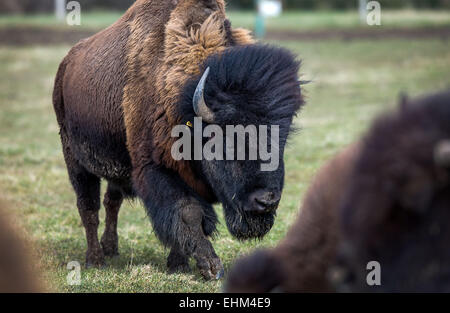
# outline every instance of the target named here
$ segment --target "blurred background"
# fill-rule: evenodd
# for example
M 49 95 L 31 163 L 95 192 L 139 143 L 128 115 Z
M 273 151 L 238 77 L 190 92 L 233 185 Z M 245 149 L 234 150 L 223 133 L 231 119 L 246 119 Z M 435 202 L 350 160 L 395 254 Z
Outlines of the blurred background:
M 262 36 L 260 26 L 267 30 L 267 39 L 277 39 L 280 34 L 282 39 L 294 33 L 304 34 L 305 31 L 320 30 L 360 30 L 368 26 L 364 16 L 367 12 L 364 8 L 370 0 L 227 0 L 229 15 L 235 26 L 240 26 L 252 29 Z M 70 3 L 70 0 L 1 0 L 0 5 L 0 25 L 3 29 L 1 42 L 44 41 L 52 42 L 65 41 L 70 42 L 78 38 L 75 34 L 68 34 L 64 17 L 64 3 Z M 392 28 L 450 26 L 449 18 L 450 0 L 382 0 L 378 2 L 383 13 L 382 20 L 382 26 Z M 86 33 L 78 33 L 79 37 L 112 24 L 135 0 L 80 0 L 82 14 L 81 23 L 77 29 Z M 34 31 L 33 36 L 29 36 L 24 32 L 18 34 L 12 29 L 13 36 L 6 37 L 4 28 L 13 26 L 17 27 L 26 26 L 35 28 L 42 27 L 54 27 L 53 32 L 46 36 Z M 271 18 L 260 19 L 264 13 Z M 64 31 L 68 38 L 55 30 Z M 258 18 L 258 7 L 262 9 Z M 279 8 L 274 8 L 274 4 L 278 4 Z
M 292 138 L 286 153 L 286 186 L 275 226 L 268 236 L 260 242 L 238 243 L 228 233 L 221 215 L 220 235 L 213 242 L 227 269 L 236 257 L 257 247 L 275 245 L 284 235 L 297 214 L 304 193 L 317 169 L 340 149 L 361 136 L 378 113 L 395 108 L 400 93 L 415 96 L 450 88 L 450 0 L 380 0 L 380 25 L 367 25 L 367 0 L 286 0 L 280 1 L 228 0 L 228 14 L 233 26 L 250 28 L 262 41 L 292 49 L 302 60 L 301 78 L 312 82 L 303 88 L 307 104 L 295 122 L 302 130 Z M 0 197 L 13 207 L 19 229 L 33 241 L 34 256 L 50 290 L 66 292 L 220 292 L 220 282 L 204 283 L 198 274 L 166 275 L 165 259 L 168 253 L 155 237 L 143 208 L 138 202 L 127 203 L 122 208 L 119 223 L 120 257 L 109 261 L 107 268 L 84 270 L 80 287 L 67 285 L 67 262 L 84 260 L 85 240 L 82 226 L 75 205 L 76 201 L 67 177 L 51 101 L 53 82 L 58 65 L 73 44 L 112 24 L 132 4 L 133 0 L 81 0 L 81 25 L 68 26 L 60 0 L 0 0 Z

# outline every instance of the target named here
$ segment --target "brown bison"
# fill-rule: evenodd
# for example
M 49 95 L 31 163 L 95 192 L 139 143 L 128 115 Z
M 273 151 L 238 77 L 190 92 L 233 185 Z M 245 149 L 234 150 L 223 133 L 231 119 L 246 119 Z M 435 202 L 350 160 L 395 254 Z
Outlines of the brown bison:
M 399 291 L 450 291 L 450 251 L 448 247 L 450 232 L 448 225 L 450 218 L 450 91 L 413 101 L 405 101 L 398 112 L 381 116 L 362 140 L 346 149 L 321 169 L 306 195 L 299 218 L 288 233 L 286 238 L 274 249 L 259 251 L 238 261 L 231 272 L 225 290 L 231 292 L 266 292 L 272 290 L 279 290 L 291 292 L 366 291 L 394 292 Z M 366 280 L 372 260 L 379 263 L 381 270 L 381 285 L 369 285 Z
M 139 197 L 144 203 L 156 234 L 165 245 L 172 248 L 167 261 L 170 271 L 187 270 L 189 257 L 194 257 L 202 275 L 208 279 L 222 277 L 223 267 L 208 238 L 216 231 L 217 216 L 212 206 L 216 202 L 222 202 L 228 228 L 233 236 L 241 240 L 262 237 L 271 229 L 283 187 L 284 177 L 283 152 L 294 116 L 303 103 L 298 78 L 299 63 L 291 53 L 280 48 L 256 44 L 245 29 L 232 29 L 225 15 L 223 0 L 138 0 L 115 24 L 101 32 L 77 44 L 63 60 L 57 73 L 53 99 L 69 176 L 77 196 L 77 205 L 87 236 L 87 266 L 103 265 L 104 257 L 118 254 L 117 219 L 123 197 Z M 231 161 L 186 159 L 178 160 L 172 156 L 171 149 L 176 141 L 170 134 L 176 125 L 190 125 L 195 117 L 203 117 L 204 125 L 213 124 L 223 129 L 228 125 L 279 125 L 279 165 L 276 170 L 264 172 L 259 168 L 265 159 Z M 106 227 L 100 243 L 97 236 L 101 179 L 107 179 L 108 185 L 104 200 L 106 212 Z

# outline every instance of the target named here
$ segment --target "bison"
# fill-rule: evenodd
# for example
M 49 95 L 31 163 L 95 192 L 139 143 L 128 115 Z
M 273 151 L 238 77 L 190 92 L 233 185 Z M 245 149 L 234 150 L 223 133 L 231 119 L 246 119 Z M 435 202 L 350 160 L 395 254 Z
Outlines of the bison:
M 303 104 L 298 74 L 300 64 L 294 55 L 285 49 L 256 43 L 246 29 L 233 29 L 226 17 L 223 0 L 138 0 L 115 24 L 74 46 L 62 62 L 56 76 L 53 98 L 68 173 L 77 197 L 77 205 L 87 236 L 86 266 L 101 266 L 106 256 L 118 255 L 117 224 L 119 209 L 124 198 L 140 198 L 144 204 L 156 234 L 162 243 L 171 249 L 167 264 L 170 271 L 189 270 L 189 258 L 194 257 L 201 274 L 208 280 L 223 276 L 223 266 L 208 238 L 216 232 L 217 216 L 211 204 L 219 202 L 223 205 L 227 226 L 232 235 L 241 240 L 263 237 L 272 227 L 283 187 L 284 177 L 283 150 L 295 115 Z M 260 166 L 264 159 L 231 161 L 186 159 L 176 160 L 170 151 L 177 139 L 170 136 L 174 126 L 191 124 L 195 117 L 201 117 L 205 123 L 202 127 L 213 124 L 225 129 L 227 125 L 279 125 L 279 167 L 273 171 L 262 171 Z M 98 213 L 100 206 L 100 179 L 106 179 L 108 185 L 104 200 L 106 215 L 105 231 L 99 243 L 97 232 L 99 222 Z
M 265 292 L 273 290 L 293 292 L 347 292 L 351 291 L 408 292 L 450 292 L 450 252 L 448 248 L 450 233 L 448 226 L 450 219 L 450 91 L 414 100 L 404 100 L 398 111 L 379 117 L 363 139 L 347 148 L 320 170 L 307 193 L 298 219 L 282 242 L 273 249 L 259 251 L 238 261 L 230 273 L 225 290 L 231 292 Z M 369 285 L 366 280 L 369 271 L 368 264 L 373 261 L 377 261 L 381 268 L 381 285 Z

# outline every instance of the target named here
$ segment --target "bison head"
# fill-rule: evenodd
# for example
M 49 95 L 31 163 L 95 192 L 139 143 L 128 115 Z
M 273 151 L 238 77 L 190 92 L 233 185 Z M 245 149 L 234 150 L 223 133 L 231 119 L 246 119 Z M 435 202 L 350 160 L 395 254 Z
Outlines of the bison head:
M 430 97 L 409 103 L 397 114 L 382 117 L 376 122 L 366 138 L 341 210 L 343 241 L 339 249 L 336 269 L 341 273 L 335 282 L 339 291 L 428 292 L 441 292 L 450 290 L 450 253 L 448 246 L 450 239 L 450 231 L 448 225 L 450 218 L 450 93 Z M 376 261 L 381 269 L 381 286 L 371 286 L 367 284 L 366 279 L 371 270 L 376 270 L 368 263 Z
M 223 53 L 211 56 L 202 66 L 202 74 L 187 83 L 182 98 L 184 124 L 202 118 L 200 132 L 196 132 L 197 125 L 191 128 L 192 137 L 203 135 L 200 145 L 205 149 L 214 140 L 215 146 L 212 150 L 216 158 L 203 157 L 194 162 L 196 171 L 211 188 L 217 198 L 223 205 L 228 229 L 237 239 L 261 238 L 271 229 L 282 192 L 284 180 L 284 171 L 283 154 L 288 135 L 291 130 L 293 118 L 303 103 L 298 79 L 299 63 L 292 54 L 283 49 L 260 45 L 251 45 L 229 48 Z M 238 154 L 244 152 L 244 159 Z

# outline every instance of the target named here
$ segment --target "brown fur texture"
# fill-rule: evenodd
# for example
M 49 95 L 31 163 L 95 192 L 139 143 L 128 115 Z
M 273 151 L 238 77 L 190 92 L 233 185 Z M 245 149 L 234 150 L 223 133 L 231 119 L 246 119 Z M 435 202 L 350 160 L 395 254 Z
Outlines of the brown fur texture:
M 397 112 L 383 115 L 376 120 L 367 134 L 360 142 L 346 149 L 320 170 L 305 197 L 300 215 L 282 242 L 273 249 L 260 251 L 237 262 L 230 274 L 225 288 L 230 292 L 266 292 L 272 290 L 291 292 L 368 291 L 390 292 L 409 291 L 450 291 L 450 279 L 448 243 L 450 239 L 448 224 L 450 217 L 450 125 L 450 91 L 402 103 Z M 381 266 L 381 286 L 370 286 L 366 283 L 367 263 L 377 261 Z
M 206 7 L 203 1 L 191 0 L 180 2 L 170 15 L 163 33 L 159 28 L 153 29 L 148 22 L 149 18 L 144 13 L 140 13 L 128 24 L 132 35 L 128 41 L 127 66 L 127 83 L 124 89 L 124 97 L 122 105 L 124 110 L 125 124 L 127 131 L 127 141 L 132 160 L 135 165 L 150 159 L 154 162 L 176 171 L 190 187 L 206 198 L 210 198 L 210 193 L 205 185 L 195 176 L 189 161 L 175 161 L 170 154 L 171 148 L 176 139 L 168 136 L 174 126 L 181 123 L 182 117 L 176 114 L 175 104 L 181 93 L 185 81 L 194 74 L 199 74 L 199 65 L 210 55 L 223 51 L 232 41 L 241 44 L 250 44 L 254 42 L 245 30 L 232 30 L 232 37 L 236 36 L 236 41 L 229 37 L 229 23 L 226 18 L 223 0 L 210 1 Z M 142 155 L 141 143 L 149 134 L 152 136 L 153 148 L 150 155 Z M 147 1 L 137 1 L 136 6 L 143 6 Z M 165 48 L 156 52 L 154 49 L 161 46 Z M 162 38 L 158 35 L 162 33 L 166 35 Z M 137 12 L 146 12 L 140 10 L 136 7 Z M 163 23 L 157 27 L 164 27 Z
M 32 274 L 31 258 L 30 257 L 23 239 L 19 237 L 17 229 L 12 226 L 12 218 L 6 210 L 6 206 L 0 202 L 0 288 L 0 293 L 33 293 L 42 291 L 41 285 L 35 275 Z
M 337 220 L 337 210 L 330 210 L 342 201 L 343 193 L 349 182 L 351 170 L 360 149 L 359 145 L 355 144 L 347 148 L 328 163 L 320 170 L 306 194 L 297 222 L 288 232 L 287 236 L 273 252 L 274 257 L 283 261 L 283 266 L 288 274 L 280 289 L 295 292 L 308 292 L 331 291 L 327 281 L 326 273 L 336 252 L 336 246 L 339 239 Z M 298 271 L 295 269 L 303 269 Z
M 338 291 L 420 292 L 450 292 L 450 251 L 448 247 L 450 232 L 448 225 L 450 218 L 450 165 L 444 161 L 448 156 L 448 150 L 440 148 L 449 146 L 450 138 L 450 91 L 415 99 L 407 100 L 396 112 L 383 115 L 375 121 L 369 132 L 364 138 L 363 148 L 355 164 L 350 181 L 339 209 L 342 240 L 340 244 L 336 269 L 342 273 L 338 279 L 333 281 Z M 381 265 L 381 286 L 369 286 L 366 282 L 367 271 L 365 266 L 372 261 L 376 261 Z
M 66 102 L 80 103 L 79 107 L 73 109 L 81 113 L 85 111 L 91 120 L 110 125 L 125 124 L 126 140 L 133 167 L 141 168 L 150 162 L 162 165 L 177 172 L 186 183 L 206 199 L 211 199 L 211 193 L 200 179 L 194 174 L 189 161 L 175 161 L 171 156 L 171 147 L 176 138 L 169 137 L 172 127 L 180 123 L 182 117 L 177 115 L 174 106 L 182 90 L 185 81 L 194 74 L 198 74 L 200 64 L 210 55 L 222 51 L 229 45 L 241 45 L 255 43 L 246 29 L 230 29 L 230 22 L 226 19 L 223 0 L 200 1 L 196 0 L 167 1 L 159 0 L 138 0 L 116 23 L 103 31 L 77 44 L 69 53 L 61 64 L 55 85 L 54 102 L 60 103 L 59 99 L 63 96 Z M 107 114 L 80 106 L 93 99 L 105 104 L 106 109 L 118 114 Z M 143 148 L 141 144 L 152 142 L 152 147 Z M 86 147 L 86 153 L 93 153 L 94 147 Z M 61 127 L 65 127 L 60 113 L 59 122 Z M 55 107 L 56 111 L 64 111 L 64 108 Z M 59 84 L 63 85 L 64 92 L 58 88 Z
M 355 144 L 347 148 L 322 167 L 314 179 L 306 194 L 300 213 L 295 223 L 289 230 L 285 239 L 274 249 L 262 251 L 238 261 L 229 276 L 226 288 L 227 292 L 267 292 L 273 289 L 288 292 L 318 292 L 331 290 L 325 274 L 332 263 L 335 254 L 339 236 L 337 221 L 338 217 L 336 208 L 340 202 L 349 179 L 351 169 L 359 152 L 359 145 Z M 260 267 L 254 264 L 266 263 Z

